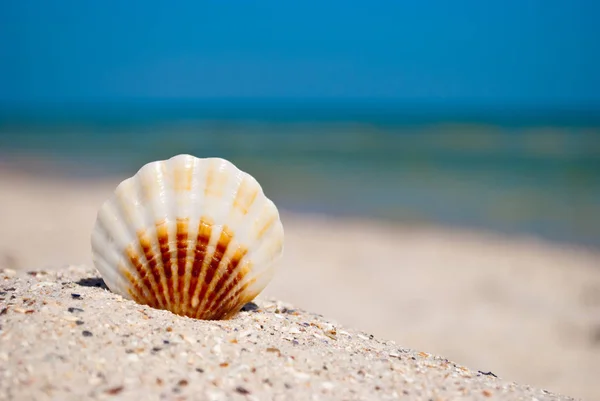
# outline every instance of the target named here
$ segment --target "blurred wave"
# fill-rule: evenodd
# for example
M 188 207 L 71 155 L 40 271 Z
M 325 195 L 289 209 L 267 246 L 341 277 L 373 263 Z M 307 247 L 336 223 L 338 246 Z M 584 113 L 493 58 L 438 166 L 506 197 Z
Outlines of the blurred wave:
M 0 117 L 0 157 L 5 159 L 34 158 L 55 160 L 67 166 L 61 173 L 81 177 L 133 173 L 146 162 L 167 158 L 179 153 L 189 153 L 201 157 L 225 157 L 252 174 L 260 181 L 268 195 L 285 208 L 341 215 L 360 215 L 407 223 L 437 223 L 487 228 L 508 233 L 530 233 L 553 239 L 596 245 L 600 245 L 600 120 L 595 113 L 498 110 L 470 113 L 444 108 L 438 110 L 401 107 L 383 104 L 315 104 L 243 102 L 239 103 L 216 103 L 162 106 L 149 104 L 125 107 L 113 105 L 1 112 Z

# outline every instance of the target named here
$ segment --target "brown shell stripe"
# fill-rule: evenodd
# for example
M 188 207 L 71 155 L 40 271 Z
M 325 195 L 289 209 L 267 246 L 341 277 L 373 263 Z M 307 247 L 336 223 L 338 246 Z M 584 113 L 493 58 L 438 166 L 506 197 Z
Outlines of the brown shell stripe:
M 252 185 L 249 179 L 245 178 L 240 185 L 233 203 L 234 208 L 238 209 L 245 216 L 254 202 L 259 192 L 258 188 L 256 186 Z
M 226 251 L 233 237 L 233 232 L 229 230 L 227 226 L 224 226 L 220 234 L 218 242 L 214 253 L 210 259 L 210 261 L 206 267 L 204 278 L 199 295 L 200 302 L 196 314 L 196 318 L 202 318 L 206 311 L 204 307 L 206 306 L 207 296 L 210 292 L 209 290 L 212 282 L 222 261 Z
M 243 306 L 254 299 L 258 294 L 259 293 L 253 293 L 251 294 L 245 294 L 244 296 L 240 297 L 237 299 L 237 303 L 233 304 L 223 316 L 223 319 L 229 319 L 233 317 Z
M 194 310 L 198 305 L 194 306 L 194 297 L 198 289 L 198 285 L 201 278 L 202 269 L 207 255 L 207 248 L 211 237 L 212 227 L 212 221 L 208 218 L 202 217 L 199 224 L 196 245 L 193 256 L 193 263 L 191 271 L 190 283 L 187 293 L 187 300 L 186 305 L 188 309 L 186 315 L 191 316 L 195 315 Z
M 243 284 L 232 293 L 233 289 L 243 280 L 250 270 L 250 264 L 246 264 L 240 271 L 239 275 L 234 278 L 232 282 L 226 284 L 226 290 L 218 298 L 216 304 L 218 309 L 211 314 L 214 316 L 222 315 L 228 312 L 230 308 L 234 308 L 236 304 L 244 301 L 240 301 L 239 296 L 252 284 L 256 281 L 256 277 Z M 260 239 L 268 232 L 277 220 L 277 215 L 275 213 L 266 220 L 263 225 L 258 231 L 257 237 Z M 254 298 L 253 296 L 250 300 Z M 240 308 L 244 305 L 242 304 Z
M 128 280 L 132 287 L 139 293 L 140 286 L 145 288 L 147 296 L 137 296 L 141 301 L 145 300 L 144 304 L 155 305 L 158 307 L 164 307 L 164 303 L 156 295 L 157 284 L 144 258 L 137 249 L 136 244 L 131 243 L 127 246 L 124 251 L 126 257 L 137 274 L 132 274 L 133 272 L 127 266 L 120 264 L 117 267 L 125 278 Z M 128 210 L 127 203 L 122 197 L 118 197 L 118 202 L 114 211 L 126 224 L 125 228 L 131 228 L 131 223 L 129 220 L 127 210 Z M 143 236 L 143 232 L 131 232 L 131 234 L 138 237 L 138 244 L 140 241 L 140 237 Z M 128 292 L 135 300 L 136 298 L 129 289 Z
M 158 308 L 158 303 L 151 290 L 146 292 L 151 295 L 147 296 L 144 289 L 140 283 L 144 284 L 139 278 L 134 276 L 128 269 L 121 264 L 119 264 L 118 268 L 122 275 L 126 278 L 130 285 L 127 291 L 134 301 L 135 300 L 137 303 L 142 304 L 149 305 L 155 308 Z
M 208 294 L 207 301 L 203 309 L 207 313 L 213 309 L 216 303 L 218 305 L 220 300 L 222 300 L 232 288 L 243 279 L 244 274 L 236 272 L 239 264 L 248 251 L 247 246 L 239 245 L 234 254 L 228 262 L 218 280 L 212 289 Z M 233 202 L 233 207 L 237 209 L 241 214 L 246 215 L 253 204 L 259 192 L 255 185 L 252 185 L 251 179 L 245 178 L 240 185 Z
M 247 249 L 240 246 L 227 265 L 225 273 L 221 276 L 214 289 L 210 294 L 207 305 L 204 309 L 209 310 L 218 309 L 221 304 L 227 295 L 236 288 L 236 287 L 244 278 L 250 269 L 248 267 L 250 263 L 245 261 L 243 265 L 239 264 L 247 253 Z
M 188 240 L 189 233 L 188 235 L 189 218 L 178 218 L 176 228 L 176 244 L 177 276 L 177 280 L 175 292 L 176 298 L 176 303 L 178 306 L 178 313 L 185 313 L 184 296 L 184 289 L 186 278 L 186 273 L 187 253 L 189 245 Z
M 216 315 L 224 315 L 238 304 L 241 302 L 240 308 L 247 302 L 255 297 L 251 296 L 247 301 L 243 300 L 249 297 L 247 292 L 249 287 L 256 282 L 257 278 L 249 275 L 252 269 L 252 264 L 248 262 L 244 267 L 244 279 L 237 286 L 232 288 L 219 302 L 217 310 L 213 313 Z
M 138 288 L 140 280 L 146 290 L 148 297 L 142 297 L 145 301 L 140 303 L 147 304 L 156 307 L 162 306 L 162 302 L 156 297 L 154 287 L 155 285 L 146 266 L 140 262 L 140 259 L 132 245 L 129 245 L 125 251 L 130 263 L 136 271 L 139 278 L 133 276 L 125 267 L 121 266 L 120 267 L 123 274 L 134 288 Z
M 219 307 L 213 314 L 212 319 L 216 319 L 224 317 L 226 315 L 232 316 L 234 314 L 246 303 L 253 299 L 256 295 L 250 297 L 248 296 L 239 296 L 246 291 L 249 286 L 253 284 L 256 280 L 256 277 L 239 286 L 234 292 L 229 294 L 221 303 Z M 238 307 L 238 309 L 234 311 L 234 307 Z
M 278 219 L 278 215 L 274 213 L 270 216 L 269 216 L 268 220 L 264 222 L 264 225 L 258 230 L 257 235 L 257 239 L 262 239 L 263 236 L 270 230 L 273 225 Z
M 160 266 L 158 266 L 158 259 L 160 255 L 153 253 L 151 246 L 151 241 L 145 230 L 138 232 L 138 240 L 148 264 L 148 267 L 155 281 L 157 289 L 156 294 L 159 301 L 164 308 L 170 309 L 170 305 L 165 295 L 165 291 L 164 284 L 162 280 L 163 277 Z
M 162 270 L 166 283 L 166 290 L 165 297 L 167 297 L 167 303 L 171 305 L 171 310 L 175 311 L 174 307 L 176 307 L 173 278 L 173 266 L 172 257 L 176 252 L 175 250 L 171 250 L 169 243 L 169 235 L 167 222 L 164 220 L 155 224 L 158 243 L 159 245 L 160 257 L 162 264 Z

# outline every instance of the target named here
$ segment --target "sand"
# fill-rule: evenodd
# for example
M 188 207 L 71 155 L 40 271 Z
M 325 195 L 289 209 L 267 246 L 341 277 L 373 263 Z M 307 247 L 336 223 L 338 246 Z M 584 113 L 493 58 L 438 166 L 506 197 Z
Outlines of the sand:
M 367 333 L 349 329 L 321 316 L 272 300 L 258 300 L 229 321 L 199 321 L 134 303 L 106 290 L 96 272 L 90 267 L 73 267 L 51 272 L 33 272 L 17 274 L 12 270 L 1 271 L 0 332 L 0 400 L 73 400 L 90 399 L 157 400 L 223 400 L 227 399 L 278 400 L 317 400 L 321 399 L 364 400 L 421 399 L 570 400 L 546 391 L 500 380 L 491 372 L 477 372 L 441 357 L 406 349 L 391 341 L 385 341 Z
M 440 356 L 468 368 L 477 383 L 496 378 L 476 376 L 477 371 L 492 372 L 503 379 L 499 387 L 513 381 L 588 400 L 600 399 L 600 290 L 600 250 L 547 242 L 532 238 L 436 227 L 399 226 L 358 219 L 338 219 L 282 212 L 286 236 L 285 257 L 273 281 L 261 295 L 262 299 L 278 299 L 338 321 L 353 338 L 344 338 L 348 346 L 360 349 L 362 340 L 351 328 L 363 330 L 377 339 L 395 341 L 397 349 L 412 349 Z M 100 203 L 109 196 L 122 177 L 94 180 L 69 180 L 20 172 L 2 167 L 0 180 L 0 268 L 15 270 L 19 278 L 27 271 L 49 271 L 48 282 L 52 282 L 57 271 L 73 282 L 81 273 L 64 270 L 78 265 L 92 277 L 89 237 Z M 51 286 L 19 297 L 34 297 L 41 312 L 46 290 L 70 308 L 70 291 L 81 293 L 93 307 L 87 307 L 94 320 L 122 327 L 132 324 L 131 332 L 147 330 L 144 325 L 176 320 L 177 326 L 202 336 L 219 329 L 223 344 L 227 343 L 226 329 L 234 330 L 233 322 L 207 325 L 130 304 L 101 289 L 69 285 L 63 291 Z M 42 332 L 49 336 L 61 327 L 64 309 L 49 302 L 46 319 L 41 317 L 47 312 L 21 313 L 10 310 L 0 317 L 2 328 L 2 366 L 14 375 L 25 375 L 27 363 L 19 363 L 15 327 L 31 336 L 27 348 L 45 352 Z M 114 341 L 109 327 L 83 339 L 79 328 L 69 328 L 71 338 L 57 340 L 60 349 L 62 341 L 88 341 L 86 349 L 79 347 L 74 360 L 93 360 L 105 352 L 106 365 L 117 366 L 119 349 L 110 352 L 102 347 L 102 341 Z M 321 380 L 311 365 L 301 365 L 300 371 L 309 374 L 311 386 L 293 394 L 300 398 L 314 394 L 328 396 L 315 387 Z M 373 388 L 378 376 L 364 376 L 370 380 L 356 382 L 354 400 L 362 393 L 377 398 Z M 295 359 L 315 358 L 308 338 L 297 339 Z M 341 348 L 328 355 L 342 371 L 355 369 Z M 430 391 L 451 385 L 426 369 L 422 377 Z M 375 366 L 381 355 L 372 344 L 355 366 Z M 85 386 L 85 390 L 101 396 L 108 386 L 126 386 L 114 380 Z M 408 397 L 398 390 L 407 384 L 398 372 L 385 385 L 395 384 L 399 397 L 420 398 L 413 392 Z M 36 367 L 30 377 L 56 382 L 52 369 L 43 376 Z M 469 380 L 465 389 L 477 399 L 483 389 Z M 279 329 L 272 311 L 260 302 L 270 326 Z M 178 375 L 166 368 L 165 386 L 172 388 Z M 339 394 L 343 374 L 338 372 L 325 381 L 339 384 L 333 394 Z M 262 400 L 263 384 L 253 380 L 252 394 Z M 201 345 L 191 345 L 180 351 L 205 355 Z M 530 391 L 517 386 L 515 392 L 504 395 L 514 400 Z M 189 377 L 189 389 L 197 379 L 203 391 L 207 390 L 205 378 Z M 215 369 L 214 377 L 228 383 L 228 373 Z M 25 289 L 34 282 L 15 282 L 8 285 Z M 80 371 L 75 365 L 60 361 L 65 370 Z M 281 351 L 285 341 L 275 334 L 273 340 Z M 242 396 L 226 386 L 211 388 Z M 241 350 L 237 345 L 226 345 L 233 355 Z M 191 375 L 194 368 L 186 366 L 180 371 Z M 535 398 L 542 399 L 551 395 L 537 392 Z M 23 386 L 12 385 L 13 391 L 25 391 Z M 144 320 L 140 309 L 154 317 Z M 417 368 L 403 365 L 405 373 Z M 157 359 L 144 360 L 144 368 Z M 4 294 L 3 306 L 11 297 Z M 40 279 L 26 274 L 27 280 Z M 109 312 L 118 313 L 113 321 Z M 495 396 L 504 390 L 494 389 Z M 261 353 L 256 363 L 265 358 Z

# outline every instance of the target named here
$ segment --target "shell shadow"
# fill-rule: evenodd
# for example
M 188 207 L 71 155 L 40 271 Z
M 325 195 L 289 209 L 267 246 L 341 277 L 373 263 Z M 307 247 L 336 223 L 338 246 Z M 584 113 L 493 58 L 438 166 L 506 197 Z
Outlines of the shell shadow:
M 100 277 L 86 277 L 88 278 L 83 278 L 76 282 L 78 285 L 86 287 L 93 287 L 102 288 L 108 290 L 108 288 L 105 283 L 103 279 Z
M 254 312 L 258 311 L 259 307 L 258 305 L 253 302 L 249 302 L 243 306 L 240 311 L 247 312 Z

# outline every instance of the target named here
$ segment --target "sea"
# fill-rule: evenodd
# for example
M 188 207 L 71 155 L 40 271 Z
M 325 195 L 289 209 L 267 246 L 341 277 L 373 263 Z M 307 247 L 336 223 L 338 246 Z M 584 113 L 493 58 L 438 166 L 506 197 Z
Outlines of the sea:
M 223 157 L 255 176 L 266 192 L 282 209 L 339 216 L 358 216 L 405 224 L 429 224 L 486 229 L 510 235 L 530 235 L 563 242 L 600 246 L 600 112 L 582 107 L 510 107 L 471 105 L 433 105 L 379 101 L 244 100 L 98 102 L 47 104 L 24 107 L 0 107 L 0 158 L 31 157 L 60 162 L 64 174 L 86 179 L 102 176 L 134 174 L 144 163 L 186 153 L 201 157 Z

